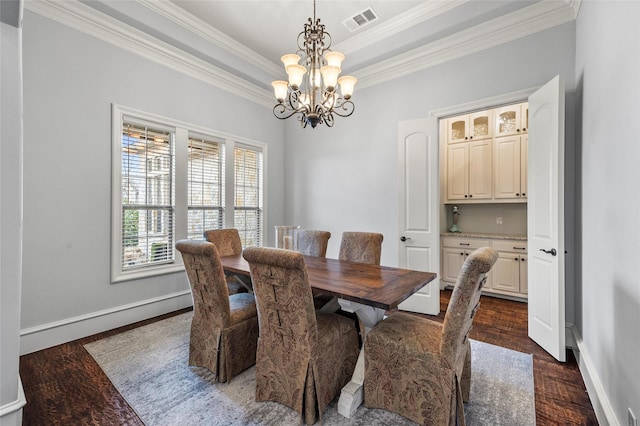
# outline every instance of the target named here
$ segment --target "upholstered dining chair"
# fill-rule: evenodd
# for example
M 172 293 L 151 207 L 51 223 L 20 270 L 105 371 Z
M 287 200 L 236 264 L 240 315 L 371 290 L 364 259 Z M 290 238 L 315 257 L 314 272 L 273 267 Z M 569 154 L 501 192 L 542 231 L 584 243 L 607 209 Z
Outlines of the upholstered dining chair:
M 240 293 L 229 295 L 223 270 L 217 248 L 213 243 L 194 240 L 181 240 L 176 243 L 176 249 L 181 253 L 191 288 L 194 306 L 194 310 L 190 334 L 189 357 L 189 365 L 205 367 L 214 374 L 214 381 L 227 382 L 241 372 L 255 364 L 259 328 L 256 305 L 254 295 L 247 293 Z
M 377 324 L 368 334 L 365 341 L 365 360 L 364 403 L 366 407 L 387 409 L 422 425 L 455 425 L 457 421 L 464 426 L 464 413 L 463 402 L 469 399 L 471 375 L 471 351 L 468 336 L 474 316 L 478 309 L 481 290 L 486 280 L 486 275 L 497 260 L 496 250 L 484 246 L 472 252 L 463 265 L 450 300 L 443 323 L 436 322 L 414 315 L 397 311 L 390 313 L 387 318 Z
M 381 250 L 381 246 L 383 239 L 383 235 L 379 233 L 363 232 L 343 232 L 339 253 L 339 259 L 354 262 L 370 264 L 376 265 L 380 265 Z
M 203 233 L 205 240 L 214 244 L 218 251 L 220 256 L 227 256 L 241 254 L 242 252 L 242 244 L 238 230 L 233 228 L 227 229 L 219 229 L 205 230 Z M 230 294 L 248 292 L 247 286 L 240 282 L 240 280 L 234 274 L 226 274 L 228 290 Z
M 351 379 L 359 353 L 358 335 L 354 323 L 347 318 L 336 314 L 316 312 L 313 305 L 312 292 L 303 255 L 294 251 L 270 248 L 248 247 L 242 254 L 249 264 L 257 302 L 260 331 L 258 343 L 256 366 L 256 401 L 275 401 L 290 407 L 300 414 L 304 423 L 313 424 L 318 420 L 327 406 Z
M 352 262 L 380 265 L 381 250 L 381 246 L 383 239 L 383 235 L 379 233 L 363 232 L 343 232 L 339 252 L 339 260 L 351 261 Z M 317 309 L 327 312 L 335 312 L 339 310 L 340 306 L 337 298 L 325 295 L 317 295 L 314 299 L 314 303 Z
M 297 242 L 298 251 L 304 255 L 320 257 L 326 257 L 326 253 L 331 233 L 327 231 L 307 230 L 297 230 L 297 234 L 298 244 Z

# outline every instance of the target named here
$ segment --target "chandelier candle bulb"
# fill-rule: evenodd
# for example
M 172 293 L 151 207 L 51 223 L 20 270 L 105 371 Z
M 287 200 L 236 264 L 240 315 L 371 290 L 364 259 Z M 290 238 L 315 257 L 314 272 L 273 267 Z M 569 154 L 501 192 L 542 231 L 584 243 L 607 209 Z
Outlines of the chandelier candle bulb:
M 274 81 L 271 83 L 274 89 L 274 93 L 277 100 L 281 103 L 283 102 L 287 95 L 288 89 L 288 82 L 279 80 L 280 81 Z
M 325 58 L 328 66 L 333 66 L 339 68 L 341 67 L 341 62 L 345 59 L 345 55 L 343 53 L 335 51 L 332 51 L 325 54 Z
M 355 84 L 358 82 L 357 78 L 352 76 L 343 76 L 338 79 L 338 84 L 340 85 L 341 93 L 346 100 L 350 99 L 353 93 Z
M 301 65 L 293 64 L 286 67 L 286 71 L 289 77 L 289 83 L 292 88 L 296 89 L 301 85 L 304 75 L 308 71 Z
M 329 91 L 333 91 L 335 89 L 340 71 L 340 68 L 333 66 L 325 66 L 321 68 L 322 77 L 325 86 Z
M 298 64 L 300 60 L 300 56 L 296 54 L 286 54 L 281 57 L 281 61 L 283 62 L 285 69 L 290 65 L 296 65 Z

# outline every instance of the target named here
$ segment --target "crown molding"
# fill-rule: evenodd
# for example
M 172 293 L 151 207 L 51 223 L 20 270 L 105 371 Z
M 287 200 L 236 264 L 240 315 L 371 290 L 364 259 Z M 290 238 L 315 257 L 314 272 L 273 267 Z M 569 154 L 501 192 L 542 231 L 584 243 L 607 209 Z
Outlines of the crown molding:
M 190 31 L 199 37 L 250 64 L 271 74 L 277 75 L 282 71 L 281 68 L 269 60 L 223 33 L 210 25 L 167 0 L 135 0 L 135 1 L 161 16 Z
M 543 0 L 532 5 L 369 66 L 353 71 L 353 75 L 358 76 L 360 89 L 376 85 L 478 52 L 541 31 L 575 20 L 582 0 Z M 261 105 L 271 108 L 274 102 L 271 91 L 256 85 L 125 24 L 76 0 L 57 1 L 53 0 L 30 0 L 23 2 L 26 9 L 56 21 L 138 55 Z M 281 68 L 166 0 L 135 0 L 140 4 L 245 61 L 277 76 Z M 377 26 L 337 45 L 344 51 L 354 50 L 377 41 L 393 32 L 424 21 L 460 5 L 469 0 L 452 0 L 445 2 L 428 2 L 411 10 L 386 24 Z
M 376 64 L 353 71 L 353 75 L 358 75 L 360 89 L 378 84 L 472 54 L 514 40 L 575 20 L 575 1 L 564 1 L 544 0 L 530 6 L 510 13 L 417 48 L 382 61 Z
M 342 42 L 335 44 L 335 49 L 344 53 L 348 54 L 365 47 L 376 43 L 382 40 L 435 17 L 448 11 L 458 7 L 466 3 L 471 0 L 451 0 L 447 1 L 426 2 L 407 11 L 402 14 L 381 23 L 373 27 L 364 30 Z
M 569 6 L 573 8 L 574 14 L 574 19 L 576 19 L 579 12 L 581 6 L 582 0 L 565 0 Z
M 271 92 L 236 76 L 231 73 L 200 59 L 119 21 L 76 0 L 59 1 L 47 0 L 31 0 L 24 3 L 26 9 L 63 24 L 157 63 L 256 103 L 271 108 L 274 102 Z

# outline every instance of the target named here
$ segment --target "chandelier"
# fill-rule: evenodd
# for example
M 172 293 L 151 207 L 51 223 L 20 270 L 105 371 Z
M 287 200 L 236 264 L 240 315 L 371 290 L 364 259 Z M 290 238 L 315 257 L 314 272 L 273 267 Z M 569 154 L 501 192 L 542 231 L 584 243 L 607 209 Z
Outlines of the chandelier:
M 288 82 L 279 80 L 272 82 L 277 102 L 273 109 L 274 115 L 280 119 L 286 119 L 297 114 L 303 128 L 310 124 L 313 129 L 319 123 L 323 123 L 330 127 L 334 125 L 334 114 L 343 117 L 351 116 L 355 108 L 351 98 L 357 79 L 352 76 L 346 76 L 338 77 L 341 71 L 341 64 L 345 57 L 341 52 L 331 51 L 331 35 L 325 31 L 325 27 L 316 16 L 316 4 L 314 0 L 313 15 L 304 26 L 304 30 L 299 33 L 297 41 L 298 51 L 294 54 L 287 54 L 281 57 L 283 63 L 288 76 Z M 336 92 L 339 84 L 341 96 Z

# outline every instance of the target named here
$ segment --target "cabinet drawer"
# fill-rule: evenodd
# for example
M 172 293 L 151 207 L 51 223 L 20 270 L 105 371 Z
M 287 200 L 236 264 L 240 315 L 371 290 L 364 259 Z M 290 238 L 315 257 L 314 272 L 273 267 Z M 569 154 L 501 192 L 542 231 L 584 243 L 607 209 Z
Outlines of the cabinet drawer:
M 527 252 L 527 241 L 509 240 L 492 240 L 492 247 L 497 251 L 501 251 L 521 253 L 526 254 Z
M 485 247 L 490 246 L 489 240 L 483 240 L 467 238 L 449 237 L 444 237 L 442 240 L 442 246 L 445 247 L 471 249 L 473 250 L 481 247 Z

